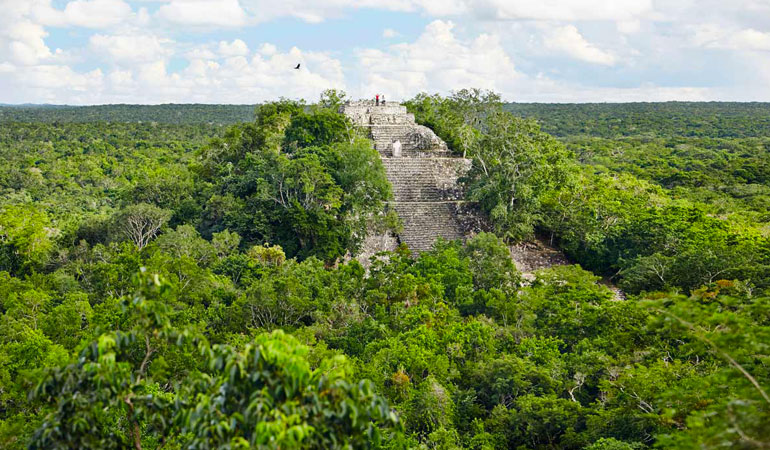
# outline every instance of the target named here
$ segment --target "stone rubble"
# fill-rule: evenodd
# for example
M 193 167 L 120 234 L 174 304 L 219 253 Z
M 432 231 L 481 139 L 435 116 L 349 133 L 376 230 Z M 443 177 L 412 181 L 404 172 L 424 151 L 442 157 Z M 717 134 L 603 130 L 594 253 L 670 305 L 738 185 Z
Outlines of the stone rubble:
M 569 261 L 560 251 L 546 244 L 539 240 L 521 242 L 511 246 L 510 247 L 511 256 L 517 268 L 522 274 L 525 281 L 530 282 L 535 279 L 535 273 L 539 270 L 548 268 L 559 265 L 568 265 Z

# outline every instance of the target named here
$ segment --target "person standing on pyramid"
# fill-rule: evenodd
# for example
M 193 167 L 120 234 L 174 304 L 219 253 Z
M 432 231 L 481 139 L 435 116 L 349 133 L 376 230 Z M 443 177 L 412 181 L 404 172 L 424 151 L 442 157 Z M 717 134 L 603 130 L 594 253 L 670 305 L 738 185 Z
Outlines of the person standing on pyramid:
M 396 141 L 392 143 L 392 157 L 401 157 L 402 144 L 401 144 L 400 140 L 397 139 Z
M 376 94 L 376 106 L 379 106 L 379 94 Z

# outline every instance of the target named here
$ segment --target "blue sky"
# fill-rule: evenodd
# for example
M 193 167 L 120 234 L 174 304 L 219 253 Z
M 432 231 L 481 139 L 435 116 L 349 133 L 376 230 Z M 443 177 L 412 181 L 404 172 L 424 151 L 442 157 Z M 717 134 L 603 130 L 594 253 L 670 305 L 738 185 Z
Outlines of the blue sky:
M 353 97 L 368 97 L 380 93 L 391 99 L 406 99 L 420 92 L 444 93 L 472 86 L 498 91 L 506 100 L 555 102 L 709 100 L 770 101 L 770 0 L 397 0 L 76 0 L 0 0 L 0 103 L 102 104 L 107 103 L 253 103 L 283 97 L 315 100 L 324 88 L 342 88 Z M 301 62 L 301 70 L 291 68 Z

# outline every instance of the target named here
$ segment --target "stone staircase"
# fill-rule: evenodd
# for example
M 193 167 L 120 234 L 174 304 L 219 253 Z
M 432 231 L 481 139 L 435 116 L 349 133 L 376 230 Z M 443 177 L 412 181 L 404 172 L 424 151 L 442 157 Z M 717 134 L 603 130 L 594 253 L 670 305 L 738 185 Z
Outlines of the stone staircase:
M 467 160 L 456 158 L 445 158 L 433 157 L 429 158 L 409 157 L 396 158 L 383 156 L 382 160 L 388 179 L 392 186 L 395 202 L 426 202 L 455 201 L 462 200 L 463 194 L 456 181 L 458 177 L 469 169 Z
M 398 237 L 400 242 L 405 244 L 414 252 L 418 253 L 430 249 L 435 241 L 440 237 L 446 240 L 462 239 L 464 235 L 455 213 L 454 202 L 431 202 L 390 202 L 388 206 L 395 210 L 403 222 L 403 231 Z
M 464 238 L 462 222 L 458 216 L 459 206 L 462 202 L 463 194 L 457 180 L 470 169 L 471 161 L 467 159 L 452 157 L 446 144 L 429 128 L 415 123 L 414 115 L 408 113 L 403 105 L 390 103 L 377 105 L 371 101 L 348 102 L 340 108 L 355 124 L 367 128 L 375 148 L 380 154 L 389 180 L 393 188 L 394 200 L 387 206 L 396 211 L 403 223 L 403 230 L 395 239 L 386 239 L 381 236 L 368 237 L 361 255 L 370 255 L 378 251 L 391 250 L 395 248 L 377 248 L 385 243 L 394 244 L 403 243 L 416 253 L 428 250 L 439 237 L 449 240 Z M 400 157 L 393 157 L 393 144 L 396 140 L 402 144 Z
M 379 125 L 370 127 L 370 136 L 374 142 L 375 149 L 379 151 L 384 157 L 392 157 L 392 143 L 398 140 L 402 145 L 402 157 L 422 157 L 449 156 L 449 151 L 446 145 L 443 141 L 432 141 L 439 138 L 432 131 L 426 127 L 415 124 L 410 125 Z

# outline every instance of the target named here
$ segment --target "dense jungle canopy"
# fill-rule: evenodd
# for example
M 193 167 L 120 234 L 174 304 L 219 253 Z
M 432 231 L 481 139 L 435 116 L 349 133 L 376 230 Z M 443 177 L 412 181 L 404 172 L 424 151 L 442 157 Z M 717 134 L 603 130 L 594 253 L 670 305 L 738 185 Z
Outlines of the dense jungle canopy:
M 432 127 L 456 154 L 474 159 L 473 169 L 463 181 L 468 196 L 492 227 L 464 242 L 438 242 L 432 250 L 415 256 L 405 246 L 367 268 L 352 258 L 371 227 L 398 228 L 398 219 L 383 213 L 391 192 L 382 164 L 366 135 L 336 111 L 344 94 L 327 91 L 317 104 L 286 100 L 256 106 L 190 105 L 67 107 L 2 106 L 0 115 L 0 448 L 266 448 L 583 449 L 600 450 L 726 448 L 755 449 L 770 447 L 770 110 L 765 104 L 711 103 L 590 104 L 578 105 L 506 104 L 494 93 L 466 89 L 448 96 L 422 94 L 405 103 L 420 123 Z M 561 249 L 573 264 L 540 271 L 525 282 L 510 258 L 508 245 L 537 237 Z M 605 283 L 620 286 L 628 296 L 619 300 Z

